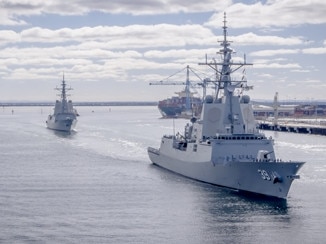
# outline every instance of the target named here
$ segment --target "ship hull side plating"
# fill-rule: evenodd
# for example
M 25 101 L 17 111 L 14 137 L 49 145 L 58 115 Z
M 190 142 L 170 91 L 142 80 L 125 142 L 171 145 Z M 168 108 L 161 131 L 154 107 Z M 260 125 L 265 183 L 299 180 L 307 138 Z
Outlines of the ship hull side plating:
M 77 118 L 76 120 L 75 116 L 66 118 L 59 119 L 54 116 L 49 116 L 48 120 L 46 122 L 47 128 L 54 130 L 63 131 L 69 132 L 70 131 L 74 129 L 77 123 Z
M 171 171 L 192 179 L 215 185 L 221 186 L 238 190 L 255 193 L 278 198 L 286 198 L 292 183 L 303 163 L 299 162 L 245 162 L 232 162 L 232 161 L 222 164 L 213 164 L 211 160 L 201 161 L 190 161 L 179 160 L 183 157 L 176 158 L 167 154 L 162 154 L 159 150 L 152 148 L 148 148 L 148 153 L 151 160 L 154 164 Z M 275 175 L 277 175 L 277 180 L 275 180 Z M 185 154 L 187 152 L 181 152 Z

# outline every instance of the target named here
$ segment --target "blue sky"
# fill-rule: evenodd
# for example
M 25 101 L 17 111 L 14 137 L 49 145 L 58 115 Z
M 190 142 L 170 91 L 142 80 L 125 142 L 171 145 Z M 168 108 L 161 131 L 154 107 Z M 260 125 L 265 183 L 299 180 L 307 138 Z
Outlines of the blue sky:
M 0 101 L 52 101 L 56 99 L 56 92 L 52 89 L 60 83 L 64 71 L 66 82 L 74 88 L 71 97 L 73 101 L 157 101 L 171 96 L 177 91 L 181 90 L 183 86 L 149 86 L 150 82 L 160 81 L 181 70 L 188 65 L 198 71 L 202 78 L 213 75 L 209 69 L 197 64 L 205 60 L 205 54 L 210 59 L 216 57 L 222 33 L 223 12 L 227 14 L 228 35 L 236 52 L 232 59 L 237 60 L 246 54 L 247 61 L 255 65 L 246 69 L 248 84 L 255 87 L 249 94 L 254 99 L 272 99 L 277 91 L 281 100 L 325 100 L 326 86 L 325 72 L 326 54 L 326 0 L 279 0 L 257 1 L 205 0 L 201 1 L 187 0 L 137 0 L 131 1 L 113 0 L 109 1 L 99 0 L 89 1 L 83 0 L 57 1 L 29 0 L 0 0 Z M 167 81 L 185 81 L 185 71 Z M 190 77 L 194 81 L 198 81 L 196 77 Z

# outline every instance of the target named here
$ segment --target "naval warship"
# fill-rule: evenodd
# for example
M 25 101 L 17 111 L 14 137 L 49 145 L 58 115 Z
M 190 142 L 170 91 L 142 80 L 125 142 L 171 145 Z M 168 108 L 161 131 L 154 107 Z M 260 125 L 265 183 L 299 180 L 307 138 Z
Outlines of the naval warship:
M 61 99 L 56 101 L 54 109 L 54 113 L 49 115 L 46 121 L 46 124 L 47 128 L 59 131 L 62 131 L 69 132 L 75 128 L 77 121 L 77 113 L 75 109 L 74 110 L 72 102 L 71 100 L 67 101 L 67 95 L 66 91 L 72 89 L 70 88 L 66 88 L 66 84 L 63 75 L 63 79 L 61 84 L 61 88 L 54 88 L 59 91 L 60 91 L 60 95 L 59 93 Z
M 267 138 L 258 128 L 254 117 L 249 95 L 242 94 L 253 87 L 247 85 L 246 79 L 233 79 L 232 74 L 248 64 L 244 58 L 243 62 L 234 62 L 231 56 L 234 52 L 227 37 L 226 17 L 224 14 L 223 34 L 224 38 L 221 42 L 221 48 L 218 53 L 221 54 L 221 61 L 204 62 L 199 64 L 210 66 L 218 75 L 217 86 L 214 96 L 206 96 L 204 100 L 200 119 L 193 118 L 186 124 L 183 134 L 163 135 L 159 148 L 148 147 L 148 155 L 153 164 L 195 180 L 229 188 L 241 192 L 250 193 L 283 199 L 287 198 L 292 182 L 300 177 L 297 173 L 304 163 L 299 161 L 284 161 L 276 157 L 274 149 L 274 141 L 271 137 Z

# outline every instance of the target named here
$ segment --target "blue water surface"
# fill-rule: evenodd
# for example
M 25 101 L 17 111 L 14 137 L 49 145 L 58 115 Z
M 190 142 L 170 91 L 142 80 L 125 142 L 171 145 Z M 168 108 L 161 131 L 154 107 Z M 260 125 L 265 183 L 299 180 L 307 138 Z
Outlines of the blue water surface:
M 161 135 L 182 131 L 187 119 L 160 119 L 160 115 L 156 107 L 77 107 L 79 114 L 76 131 L 69 134 L 56 132 L 45 128 L 46 117 L 51 111 L 52 107 L 5 107 L 0 109 L 0 243 L 325 243 L 326 210 L 324 206 L 326 201 L 326 137 L 322 136 L 267 132 L 265 135 L 275 137 L 275 149 L 280 158 L 308 161 L 300 171 L 301 178 L 293 183 L 286 201 L 262 198 L 240 194 L 233 191 L 187 179 L 152 165 L 148 158 L 146 150 L 148 146 L 159 147 Z

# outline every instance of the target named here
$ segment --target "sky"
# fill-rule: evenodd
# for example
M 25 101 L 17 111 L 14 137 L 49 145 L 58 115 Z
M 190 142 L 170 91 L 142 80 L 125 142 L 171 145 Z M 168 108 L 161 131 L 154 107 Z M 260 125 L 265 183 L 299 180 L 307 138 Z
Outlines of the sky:
M 181 83 L 187 81 L 185 68 L 188 64 L 196 74 L 191 73 L 190 80 L 194 83 L 200 82 L 199 78 L 210 78 L 214 76 L 212 70 L 197 63 L 215 59 L 220 48 L 219 42 L 222 38 L 223 16 L 226 12 L 229 39 L 234 50 L 233 60 L 237 61 L 246 56 L 246 61 L 254 64 L 244 70 L 249 84 L 255 88 L 248 93 L 253 100 L 263 99 L 272 100 L 277 91 L 280 100 L 309 101 L 325 100 L 326 88 L 325 70 L 326 58 L 326 0 L 268 0 L 264 1 L 250 0 L 245 1 L 219 0 L 91 0 L 0 0 L 0 102 L 11 101 L 51 101 L 57 99 L 55 87 L 60 85 L 63 75 L 69 87 L 73 88 L 70 99 L 81 102 L 86 101 L 158 101 L 171 96 L 185 87 L 181 85 L 148 85 L 152 82 Z M 193 91 L 203 94 L 199 88 Z

